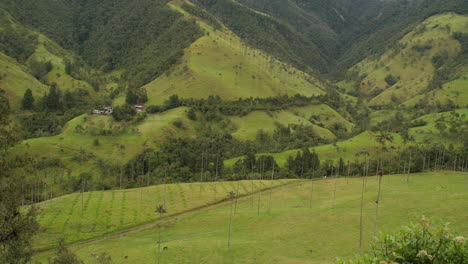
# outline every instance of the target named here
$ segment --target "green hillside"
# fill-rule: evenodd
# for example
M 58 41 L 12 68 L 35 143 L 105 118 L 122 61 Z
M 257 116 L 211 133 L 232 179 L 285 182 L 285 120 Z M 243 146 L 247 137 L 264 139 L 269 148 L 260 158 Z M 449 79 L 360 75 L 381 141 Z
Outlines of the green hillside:
M 468 33 L 468 28 L 465 26 L 468 20 L 467 16 L 452 13 L 448 14 L 437 15 L 430 18 L 402 38 L 397 45 L 378 58 L 369 58 L 361 62 L 350 70 L 360 76 L 360 82 L 357 86 L 357 91 L 371 96 L 370 105 L 378 105 L 396 103 L 403 103 L 412 98 L 427 91 L 434 89 L 436 71 L 451 60 L 455 60 L 462 50 L 460 42 L 453 38 L 453 34 L 457 32 Z M 434 61 L 438 55 L 442 61 L 435 66 Z M 466 73 L 466 67 L 462 67 L 460 70 Z
M 281 62 L 265 52 L 251 48 L 243 42 L 227 28 L 217 30 L 205 22 L 199 21 L 200 26 L 208 33 L 193 43 L 190 47 L 185 50 L 179 64 L 166 73 L 143 87 L 148 91 L 149 103 L 156 104 L 161 103 L 171 95 L 176 94 L 185 98 L 205 98 L 211 95 L 218 95 L 227 100 L 249 97 L 271 97 L 281 95 L 291 95 L 300 94 L 308 96 L 323 94 L 324 84 L 305 73 L 298 70 L 290 65 Z M 184 13 L 189 17 L 195 17 L 186 12 L 175 2 L 170 5 L 175 9 Z
M 332 140 L 336 138 L 332 132 L 325 128 L 313 124 L 308 119 L 296 114 L 292 111 L 265 112 L 255 111 L 257 112 L 252 112 L 245 116 L 241 117 L 233 117 L 231 119 L 237 129 L 232 135 L 237 138 L 244 140 L 248 139 L 253 140 L 255 139 L 259 130 L 262 130 L 271 135 L 277 128 L 277 123 L 286 126 L 293 124 L 303 125 L 312 127 L 312 129 L 316 134 L 325 139 Z
M 405 102 L 404 105 L 409 106 L 413 106 L 417 104 L 430 104 L 434 105 L 438 103 L 444 104 L 448 104 L 452 101 L 454 105 L 462 108 L 467 107 L 468 97 L 468 75 L 463 76 L 450 82 L 444 84 L 442 88 L 431 91 L 417 96 Z
M 109 116 L 90 115 L 86 114 L 80 116 L 68 122 L 62 133 L 56 136 L 37 138 L 26 140 L 12 150 L 12 154 L 16 155 L 20 153 L 33 155 L 40 159 L 43 158 L 55 158 L 60 160 L 75 174 L 85 171 L 94 171 L 97 166 L 96 161 L 112 164 L 126 162 L 138 154 L 145 148 L 154 147 L 158 141 L 162 140 L 167 136 L 173 136 L 179 133 L 184 134 L 190 133 L 189 127 L 182 131 L 173 125 L 174 120 L 187 120 L 185 117 L 186 108 L 180 107 L 163 113 L 149 116 L 145 121 L 129 127 L 121 123 L 115 121 Z M 95 139 L 98 139 L 99 145 L 95 145 Z M 46 154 L 42 150 L 46 148 L 49 150 Z
M 341 179 L 314 180 L 313 190 L 309 182 L 272 191 L 271 200 L 269 192 L 239 200 L 232 222 L 231 249 L 227 247 L 231 202 L 228 201 L 221 206 L 202 212 L 178 218 L 161 224 L 161 239 L 166 250 L 161 250 L 160 263 L 247 263 L 252 262 L 265 263 L 334 263 L 336 256 L 346 257 L 354 255 L 359 250 L 360 202 L 362 178 Z M 408 183 L 405 175 L 387 175 L 383 176 L 377 231 L 391 232 L 410 222 L 417 222 L 423 215 L 437 221 L 450 222 L 450 229 L 463 235 L 467 233 L 466 208 L 465 173 L 445 171 L 437 171 L 411 175 Z M 111 256 L 113 263 L 155 263 L 158 258 L 157 251 L 158 227 L 147 229 L 71 248 L 83 261 L 90 262 L 103 252 Z M 364 194 L 363 213 L 363 244 L 366 249 L 372 237 L 374 223 L 375 205 L 378 182 L 377 177 L 368 177 Z M 36 260 L 45 261 L 50 253 L 37 255 Z M 124 217 L 134 218 L 136 215 L 127 213 Z M 189 194 L 189 188 L 184 188 L 182 193 Z M 128 198 L 128 202 L 135 201 L 138 197 Z M 80 210 L 78 204 L 74 212 Z M 167 209 L 171 213 L 171 205 Z

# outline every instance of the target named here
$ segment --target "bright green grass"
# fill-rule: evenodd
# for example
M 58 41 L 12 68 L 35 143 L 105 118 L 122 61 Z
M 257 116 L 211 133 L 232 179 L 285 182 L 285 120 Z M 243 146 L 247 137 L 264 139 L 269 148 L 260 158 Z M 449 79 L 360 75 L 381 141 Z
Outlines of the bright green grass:
M 27 89 L 31 89 L 35 98 L 42 96 L 48 91 L 48 88 L 31 75 L 25 67 L 21 65 L 12 58 L 0 52 L 0 74 L 2 75 L 0 79 L 0 89 L 4 90 L 8 99 L 9 99 L 10 103 L 13 108 L 19 108 L 24 94 Z
M 313 188 L 311 209 L 310 204 L 311 185 L 309 182 L 272 192 L 271 210 L 268 214 L 269 192 L 260 195 L 260 216 L 257 216 L 257 196 L 239 201 L 233 221 L 231 249 L 227 250 L 227 243 L 230 203 L 193 215 L 163 224 L 161 235 L 163 241 L 186 237 L 186 239 L 172 241 L 162 244 L 169 249 L 162 251 L 161 263 L 315 263 L 333 263 L 337 256 L 351 256 L 359 252 L 359 232 L 361 181 L 361 178 L 343 179 L 316 180 Z M 416 221 L 423 215 L 445 222 L 450 222 L 450 228 L 457 232 L 466 236 L 468 232 L 467 174 L 455 172 L 441 171 L 412 174 L 406 184 L 406 175 L 389 175 L 383 177 L 378 222 L 378 231 L 394 232 L 402 226 Z M 114 263 L 157 263 L 157 227 L 122 236 L 72 248 L 74 252 L 87 263 L 93 263 L 94 259 L 92 255 L 104 252 L 111 256 Z M 376 177 L 369 177 L 364 197 L 363 226 L 363 245 L 366 250 L 372 237 L 376 195 L 378 182 Z M 51 253 L 37 255 L 37 260 L 45 260 Z M 336 199 L 333 207 L 333 194 L 336 182 Z
M 321 137 L 327 139 L 336 139 L 335 135 L 327 129 L 313 124 L 306 118 L 299 114 L 294 114 L 295 110 L 291 111 L 277 111 L 273 112 L 259 111 L 254 111 L 243 117 L 231 117 L 231 121 L 233 122 L 237 129 L 232 135 L 237 138 L 243 140 L 255 140 L 258 130 L 262 129 L 265 132 L 271 135 L 277 127 L 276 123 L 286 126 L 290 124 L 300 124 L 313 127 L 311 128 Z M 300 109 L 304 111 L 308 109 Z
M 64 236 L 69 244 L 83 241 L 124 230 L 156 220 L 160 216 L 155 213 L 156 205 L 165 204 L 169 216 L 217 202 L 225 198 L 231 190 L 237 193 L 237 186 L 239 186 L 238 194 L 243 195 L 251 192 L 269 187 L 270 181 L 254 181 L 227 182 L 205 183 L 187 183 L 160 185 L 134 189 L 107 191 L 97 191 L 71 194 L 40 203 L 41 213 L 38 218 L 43 230 L 37 235 L 34 243 L 37 248 L 44 248 L 55 246 L 59 238 Z M 272 182 L 273 186 L 294 182 L 295 180 L 277 180 Z
M 145 86 L 148 92 L 149 104 L 159 104 L 172 94 L 177 94 L 185 98 L 205 98 L 211 95 L 218 95 L 227 100 L 243 97 L 266 97 L 286 94 L 293 95 L 299 93 L 307 96 L 325 94 L 321 89 L 322 85 L 319 81 L 287 64 L 280 62 L 261 51 L 253 49 L 242 43 L 240 39 L 226 28 L 221 31 L 215 31 L 203 22 L 198 22 L 209 34 L 199 39 L 186 49 L 180 63 L 170 71 Z M 171 6 L 180 11 L 175 1 Z
M 431 80 L 434 72 L 434 67 L 432 63 L 432 57 L 441 52 L 446 51 L 452 57 L 457 55 L 460 49 L 460 43 L 451 37 L 453 32 L 468 32 L 466 25 L 468 21 L 468 17 L 451 13 L 433 16 L 426 20 L 420 27 L 424 26 L 427 30 L 418 34 L 417 29 L 409 33 L 400 40 L 401 48 L 389 50 L 378 59 L 367 59 L 356 65 L 354 69 L 366 76 L 361 82 L 361 90 L 370 93 L 376 91 L 384 91 L 370 101 L 370 105 L 388 104 L 392 102 L 392 97 L 396 98 L 398 102 L 404 102 L 411 99 L 424 91 Z M 384 79 L 390 73 L 396 77 L 400 78 L 399 82 L 391 87 L 388 86 Z M 431 45 L 432 48 L 421 53 L 412 49 L 416 45 Z M 449 26 L 451 30 L 447 30 Z

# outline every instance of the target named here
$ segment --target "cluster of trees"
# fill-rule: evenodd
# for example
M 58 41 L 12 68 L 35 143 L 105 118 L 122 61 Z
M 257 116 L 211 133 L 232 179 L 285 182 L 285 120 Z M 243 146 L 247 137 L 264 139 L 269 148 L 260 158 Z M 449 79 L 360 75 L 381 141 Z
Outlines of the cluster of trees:
M 141 104 L 146 103 L 148 99 L 146 89 L 142 88 L 138 88 L 140 89 L 128 89 L 125 100 L 126 104 L 132 105 L 133 104 Z
M 296 149 L 306 147 L 312 147 L 317 146 L 323 144 L 330 143 L 330 141 L 321 137 L 314 131 L 313 127 L 305 125 L 293 125 L 285 126 L 280 124 L 276 124 L 276 128 L 271 136 L 267 133 L 261 129 L 257 132 L 256 140 L 252 143 L 257 147 L 255 149 L 259 152 L 278 152 L 285 151 L 291 149 Z
M 20 121 L 25 138 L 55 135 L 61 132 L 61 129 L 68 121 L 77 116 L 88 111 L 90 107 L 97 103 L 93 100 L 101 100 L 101 98 L 97 98 L 91 99 L 90 93 L 86 90 L 83 89 L 67 90 L 63 93 L 54 82 L 50 87 L 48 92 L 43 96 L 37 99 L 34 97 L 31 89 L 26 90 L 22 100 L 22 109 L 27 110 L 32 112 L 32 114 L 21 116 Z
M 5 54 L 13 58 L 22 63 L 34 53 L 37 40 L 37 36 L 29 34 L 26 30 L 18 28 L 13 28 L 7 23 L 1 23 L 6 26 L 0 31 L 0 51 Z M 7 19 L 2 10 L 0 12 L 2 19 Z
M 199 6 L 197 5 L 189 4 L 185 2 L 181 5 L 183 9 L 193 15 L 202 19 L 206 22 L 216 30 L 221 30 L 222 26 L 216 18 L 211 14 Z
M 213 116 L 220 115 L 235 116 L 243 116 L 253 111 L 273 111 L 282 110 L 296 106 L 298 107 L 313 104 L 327 104 L 334 108 L 340 108 L 344 102 L 337 92 L 329 91 L 331 92 L 323 95 L 312 96 L 308 97 L 303 95 L 297 94 L 293 96 L 283 95 L 272 97 L 261 98 L 257 97 L 240 98 L 236 100 L 230 101 L 223 100 L 219 95 L 210 95 L 207 99 L 181 98 L 175 94 L 169 97 L 162 106 L 149 106 L 147 107 L 155 110 L 151 112 L 159 112 L 182 106 L 192 107 L 196 111 L 206 116 L 208 120 L 217 119 Z M 209 118 L 211 114 L 214 118 Z

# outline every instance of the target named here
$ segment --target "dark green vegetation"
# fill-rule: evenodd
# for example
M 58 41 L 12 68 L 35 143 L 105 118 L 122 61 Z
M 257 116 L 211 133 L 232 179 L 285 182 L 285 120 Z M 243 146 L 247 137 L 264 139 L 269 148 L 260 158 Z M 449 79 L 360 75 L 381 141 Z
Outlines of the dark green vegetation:
M 194 21 L 186 20 L 178 13 L 165 6 L 168 1 L 164 0 L 152 1 L 99 1 L 53 1 L 43 0 L 32 3 L 28 1 L 3 1 L 6 8 L 21 22 L 35 29 L 49 37 L 66 49 L 72 50 L 84 60 L 90 66 L 107 72 L 117 69 L 123 71 L 123 75 L 132 87 L 138 87 L 149 82 L 169 69 L 182 55 L 185 48 L 202 35 Z M 71 67 L 77 67 L 81 62 L 74 62 Z
M 371 264 L 377 261 L 389 263 L 413 263 L 417 264 L 430 263 L 438 263 L 453 264 L 466 263 L 468 259 L 468 251 L 466 248 L 466 241 L 465 237 L 453 233 L 448 226 L 449 222 L 444 225 L 438 223 L 434 224 L 427 218 L 423 216 L 418 223 L 407 226 L 399 232 L 394 234 L 381 234 L 376 242 L 371 245 L 373 252 L 354 259 L 340 261 L 340 263 L 347 264 L 359 263 L 366 264 Z

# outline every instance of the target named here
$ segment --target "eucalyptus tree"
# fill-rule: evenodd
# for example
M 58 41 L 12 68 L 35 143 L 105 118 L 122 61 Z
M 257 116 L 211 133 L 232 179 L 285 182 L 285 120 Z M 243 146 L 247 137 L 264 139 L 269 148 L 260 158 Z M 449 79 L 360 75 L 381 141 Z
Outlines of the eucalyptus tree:
M 161 227 L 159 223 L 158 225 L 158 260 L 158 264 L 160 263 L 160 259 L 161 245 L 162 241 L 161 240 Z M 155 212 L 159 214 L 160 218 L 162 218 L 164 214 L 168 213 L 164 205 L 158 205 Z
M 234 199 L 236 199 L 236 193 L 233 191 L 232 191 L 228 193 L 228 196 L 231 201 L 230 212 L 229 228 L 228 231 L 228 249 L 230 249 L 230 244 L 232 228 L 233 215 L 233 211 Z

